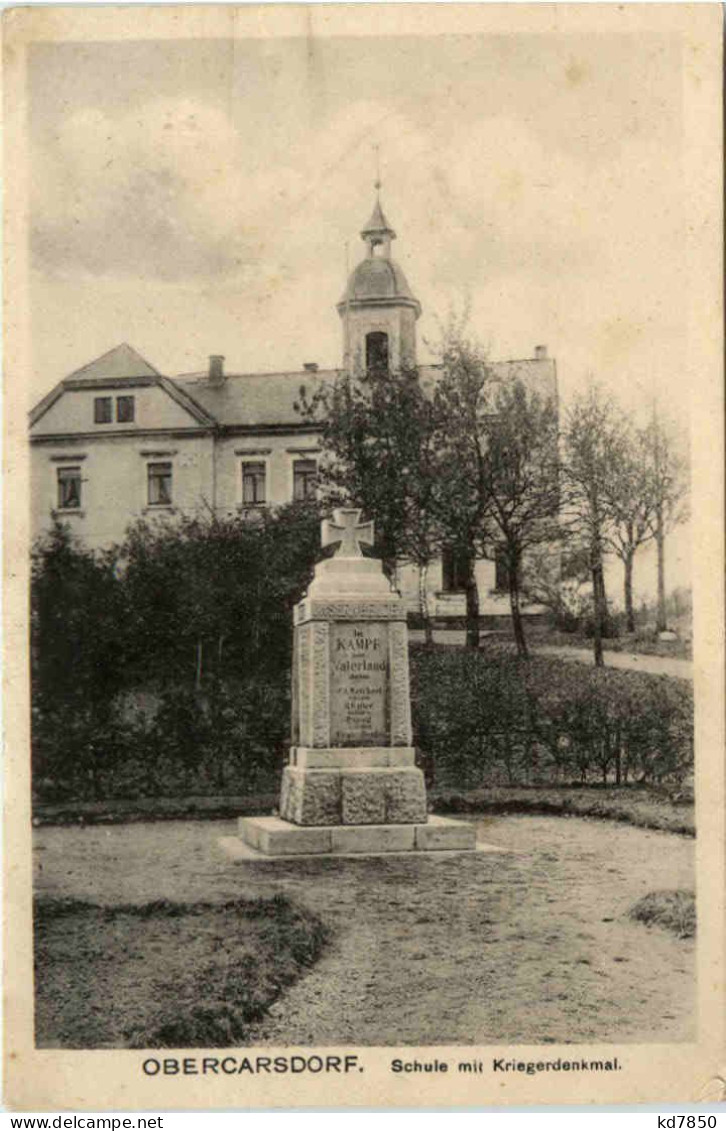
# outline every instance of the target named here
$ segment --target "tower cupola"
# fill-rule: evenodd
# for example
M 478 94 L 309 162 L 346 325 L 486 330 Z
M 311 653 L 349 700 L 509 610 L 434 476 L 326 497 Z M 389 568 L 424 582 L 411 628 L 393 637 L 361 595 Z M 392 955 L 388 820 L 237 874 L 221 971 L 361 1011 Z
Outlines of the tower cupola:
M 371 217 L 360 234 L 367 246 L 367 256 L 351 271 L 344 294 L 337 306 L 343 328 L 344 367 L 350 372 L 360 374 L 372 369 L 386 369 L 392 372 L 416 365 L 416 322 L 421 312 L 420 304 L 414 296 L 401 268 L 391 257 L 391 244 L 397 235 L 385 217 L 378 192 Z
M 371 218 L 368 223 L 361 231 L 361 237 L 368 245 L 368 256 L 372 257 L 378 253 L 390 259 L 390 244 L 396 237 L 396 233 L 389 225 L 383 213 L 378 194 Z

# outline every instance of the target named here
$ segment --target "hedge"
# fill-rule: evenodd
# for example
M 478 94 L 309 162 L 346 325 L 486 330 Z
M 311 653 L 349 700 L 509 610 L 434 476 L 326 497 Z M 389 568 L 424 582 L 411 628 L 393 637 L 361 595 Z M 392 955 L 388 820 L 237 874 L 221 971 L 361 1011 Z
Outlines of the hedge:
M 690 684 L 670 677 L 584 665 L 539 655 L 524 661 L 504 650 L 489 654 L 447 649 L 412 649 L 412 695 L 414 738 L 430 782 L 469 789 L 488 783 L 586 782 L 680 780 L 691 771 L 693 759 L 693 699 Z
M 256 524 L 188 521 L 177 530 L 134 529 L 122 546 L 97 556 L 75 544 L 63 527 L 55 528 L 34 550 L 32 587 L 33 785 L 35 797 L 46 802 L 231 794 L 274 790 L 289 743 L 291 610 L 309 579 L 318 539 L 317 517 L 313 511 L 291 508 Z M 504 649 L 476 653 L 451 648 L 413 649 L 411 686 L 415 741 L 430 783 L 462 789 L 497 783 L 679 780 L 690 771 L 693 755 L 693 705 L 690 685 L 668 677 L 590 667 L 542 655 L 523 661 Z
M 669 677 L 586 666 L 542 655 L 523 662 L 505 651 L 490 656 L 453 649 L 412 649 L 412 699 L 415 742 L 430 785 L 466 790 L 499 783 L 528 784 L 580 782 L 679 781 L 691 771 L 693 747 L 691 686 Z M 275 790 L 289 744 L 289 678 L 277 681 L 218 682 L 199 692 L 182 685 L 142 696 L 122 694 L 109 706 L 80 713 L 61 707 L 48 714 L 36 707 L 34 733 L 34 787 L 37 798 L 48 801 L 238 794 Z

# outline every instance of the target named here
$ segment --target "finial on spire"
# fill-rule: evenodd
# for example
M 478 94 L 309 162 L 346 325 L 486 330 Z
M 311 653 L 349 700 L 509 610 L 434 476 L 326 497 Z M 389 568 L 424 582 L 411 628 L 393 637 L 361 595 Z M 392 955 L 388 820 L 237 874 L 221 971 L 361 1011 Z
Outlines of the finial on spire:
M 379 245 L 383 246 L 385 255 L 389 254 L 390 241 L 396 238 L 396 233 L 390 226 L 383 213 L 380 200 L 380 192 L 382 185 L 380 169 L 380 146 L 376 141 L 373 145 L 375 155 L 376 175 L 374 186 L 376 193 L 376 199 L 371 219 L 361 232 L 361 236 L 369 245 L 369 254 L 372 255 L 375 247 Z

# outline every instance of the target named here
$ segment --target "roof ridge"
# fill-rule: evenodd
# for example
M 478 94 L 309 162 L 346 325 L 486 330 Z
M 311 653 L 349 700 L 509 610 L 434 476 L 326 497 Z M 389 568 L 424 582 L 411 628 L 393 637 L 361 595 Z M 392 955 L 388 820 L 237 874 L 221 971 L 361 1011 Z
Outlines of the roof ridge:
M 242 372 L 225 372 L 225 381 L 237 379 L 259 377 L 288 377 L 305 376 L 309 378 L 318 374 L 343 372 L 344 368 L 340 366 L 324 366 L 314 370 L 299 369 L 277 370 L 261 370 Z M 207 370 L 197 372 L 178 374 L 169 380 L 185 382 L 203 382 L 208 380 Z M 225 388 L 224 383 L 218 387 Z
M 74 379 L 81 379 L 84 372 L 102 367 L 105 362 L 117 355 L 133 360 L 134 364 L 138 361 L 143 368 L 136 374 L 129 374 L 129 376 L 161 376 L 161 372 L 145 358 L 132 346 L 124 341 L 72 371 L 63 378 L 64 381 Z

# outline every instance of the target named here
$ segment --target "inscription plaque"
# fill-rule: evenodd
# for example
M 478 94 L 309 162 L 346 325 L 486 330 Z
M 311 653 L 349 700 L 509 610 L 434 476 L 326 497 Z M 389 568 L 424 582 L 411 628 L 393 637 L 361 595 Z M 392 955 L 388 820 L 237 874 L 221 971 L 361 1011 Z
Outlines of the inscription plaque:
M 389 687 L 390 683 L 388 627 L 387 623 L 373 622 L 357 623 L 331 623 L 330 630 L 330 741 L 332 746 L 384 746 L 389 744 Z

